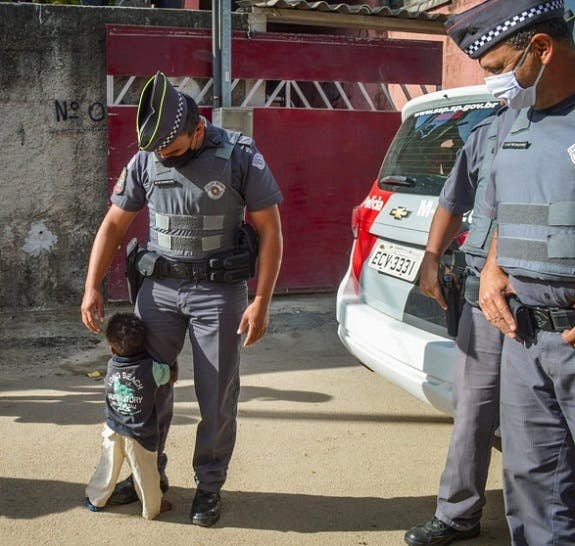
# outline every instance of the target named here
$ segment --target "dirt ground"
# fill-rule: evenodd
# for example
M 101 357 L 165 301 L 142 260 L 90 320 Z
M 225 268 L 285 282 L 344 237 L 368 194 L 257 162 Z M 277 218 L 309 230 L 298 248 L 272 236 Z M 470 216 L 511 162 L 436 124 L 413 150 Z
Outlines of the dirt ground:
M 278 297 L 273 302 L 269 334 L 255 346 L 243 351 L 238 440 L 223 496 L 223 512 L 220 522 L 211 530 L 190 525 L 188 514 L 194 493 L 191 460 L 198 410 L 193 388 L 190 351 L 187 345 L 181 357 L 181 377 L 177 384 L 175 414 L 167 446 L 171 487 L 166 497 L 174 504 L 173 510 L 148 523 L 139 514 L 139 503 L 91 514 L 83 505 L 84 488 L 98 460 L 103 413 L 102 382 L 92 372 L 104 374 L 109 352 L 101 337 L 90 334 L 80 323 L 79 309 L 0 315 L 0 429 L 3 437 L 0 455 L 0 538 L 9 546 L 49 545 L 227 545 L 231 546 L 310 545 L 402 545 L 405 529 L 432 516 L 451 429 L 451 419 L 433 410 L 358 364 L 345 350 L 337 337 L 334 295 Z M 494 453 L 483 520 L 483 533 L 479 538 L 465 542 L 471 546 L 501 546 L 509 543 L 503 511 L 500 453 Z M 127 306 L 109 306 L 107 315 Z

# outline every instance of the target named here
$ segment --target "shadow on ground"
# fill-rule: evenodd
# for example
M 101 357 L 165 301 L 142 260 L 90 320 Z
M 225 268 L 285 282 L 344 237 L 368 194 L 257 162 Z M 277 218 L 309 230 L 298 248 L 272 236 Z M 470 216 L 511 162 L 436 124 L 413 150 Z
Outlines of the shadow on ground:
M 305 533 L 316 533 L 330 531 L 383 531 L 407 529 L 414 524 L 413 513 L 432 513 L 436 500 L 435 496 L 390 498 L 331 496 L 266 492 L 224 491 L 223 496 L 223 515 L 217 527 L 240 528 Z M 0 516 L 10 519 L 32 519 L 77 508 L 83 504 L 85 484 L 43 480 L 0 478 Z M 183 524 L 189 524 L 188 513 L 195 490 L 172 486 L 167 496 L 174 505 L 174 510 L 160 516 L 159 522 Z M 141 508 L 139 502 L 131 505 L 109 507 L 95 518 L 110 514 L 117 514 L 139 516 Z M 487 492 L 487 503 L 496 510 L 503 510 L 501 491 L 493 490 Z
M 0 417 L 10 417 L 19 423 L 38 423 L 62 425 L 96 424 L 102 422 L 104 410 L 102 381 L 97 382 L 87 379 L 82 385 L 77 379 L 66 377 L 40 378 L 33 382 L 0 382 Z M 394 414 L 372 412 L 331 412 L 311 410 L 298 410 L 293 407 L 288 410 L 278 410 L 275 403 L 279 401 L 307 404 L 319 404 L 329 402 L 333 397 L 327 394 L 315 391 L 286 390 L 259 386 L 242 386 L 240 398 L 239 419 L 250 419 L 307 420 L 316 421 L 362 423 L 448 424 L 452 423 L 452 418 L 444 415 Z M 199 411 L 192 384 L 176 386 L 175 398 L 177 403 L 172 424 L 176 426 L 193 424 L 199 421 Z M 269 409 L 256 409 L 249 407 L 248 403 L 255 400 L 262 402 L 269 402 Z

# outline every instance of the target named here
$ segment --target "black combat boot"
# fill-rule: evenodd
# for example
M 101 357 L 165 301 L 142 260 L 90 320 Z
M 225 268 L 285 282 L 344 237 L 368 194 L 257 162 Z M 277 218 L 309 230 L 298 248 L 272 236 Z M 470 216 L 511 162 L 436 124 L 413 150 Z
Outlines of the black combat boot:
M 208 527 L 212 526 L 220 519 L 221 503 L 221 497 L 219 492 L 210 492 L 198 489 L 194 498 L 190 514 L 190 518 L 193 524 Z
M 455 541 L 473 538 L 479 535 L 481 530 L 479 523 L 470 529 L 464 530 L 458 530 L 448 525 L 435 517 L 433 519 L 422 524 L 420 524 L 407 531 L 404 537 L 405 542 L 410 546 L 445 546 Z

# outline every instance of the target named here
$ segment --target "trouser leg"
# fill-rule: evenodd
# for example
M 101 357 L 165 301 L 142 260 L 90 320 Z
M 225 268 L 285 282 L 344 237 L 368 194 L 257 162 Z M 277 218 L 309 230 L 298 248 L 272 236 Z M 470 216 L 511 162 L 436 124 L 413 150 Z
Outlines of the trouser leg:
M 485 488 L 491 456 L 494 433 L 499 423 L 500 365 L 503 336 L 487 322 L 482 312 L 466 303 L 461 316 L 455 356 L 453 393 L 454 399 L 454 423 L 445 468 L 441 478 L 436 513 L 436 517 L 445 523 L 459 530 L 470 529 L 479 523 L 485 499 Z
M 148 450 L 144 448 L 135 440 L 129 437 L 123 437 L 124 447 L 125 454 L 131 469 L 136 492 L 142 504 L 142 516 L 147 519 L 153 519 L 160 513 L 162 497 L 162 492 L 160 488 L 160 476 L 158 470 L 158 456 L 157 452 Z
M 174 389 L 172 384 L 166 384 L 158 388 L 156 395 L 156 408 L 158 420 L 159 433 L 158 462 L 158 468 L 163 474 L 167 464 L 167 457 L 164 452 L 167 438 L 173 416 L 174 398 Z
M 136 314 L 141 317 L 146 326 L 147 334 L 147 349 L 151 356 L 160 362 L 173 366 L 177 365 L 177 356 L 181 351 L 185 340 L 188 318 L 179 311 L 178 289 L 181 282 L 171 279 L 159 282 L 146 278 L 138 294 L 136 305 Z M 167 459 L 164 454 L 166 440 L 173 415 L 174 389 L 172 383 L 159 387 L 156 396 L 156 409 L 158 417 L 159 433 L 158 466 L 161 473 L 165 470 Z
M 562 341 L 558 333 L 538 332 L 536 342 L 528 348 L 510 338 L 505 340 L 503 352 L 501 422 L 503 436 L 503 456 L 504 488 L 507 520 L 514 546 L 543 546 L 575 544 L 575 452 L 573 438 L 575 419 L 575 398 L 573 387 L 575 380 L 575 351 Z
M 124 453 L 120 435 L 116 433 L 105 424 L 102 434 L 103 438 L 100 461 L 94 473 L 87 486 L 85 494 L 93 505 L 99 507 L 104 507 L 112 493 L 116 484 L 124 459 Z
M 223 285 L 203 291 L 196 289 L 193 294 L 193 299 L 189 300 L 190 330 L 194 367 L 194 383 L 202 420 L 198 423 L 193 461 L 196 482 L 199 488 L 209 491 L 216 492 L 220 490 L 226 478 L 228 465 L 234 448 L 236 436 L 236 418 L 240 384 L 239 379 L 240 336 L 236 333 L 240 320 L 247 303 L 245 282 L 235 285 Z

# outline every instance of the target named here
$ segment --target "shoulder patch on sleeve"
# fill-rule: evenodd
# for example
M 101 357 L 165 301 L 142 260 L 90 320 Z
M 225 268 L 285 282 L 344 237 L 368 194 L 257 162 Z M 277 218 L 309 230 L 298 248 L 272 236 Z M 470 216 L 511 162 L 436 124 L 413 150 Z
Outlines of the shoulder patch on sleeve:
M 124 167 L 119 177 L 118 178 L 114 187 L 114 193 L 120 195 L 124 192 L 125 186 L 127 169 Z
M 255 153 L 252 160 L 252 165 L 257 168 L 261 170 L 265 168 L 266 164 L 263 155 L 260 153 Z

